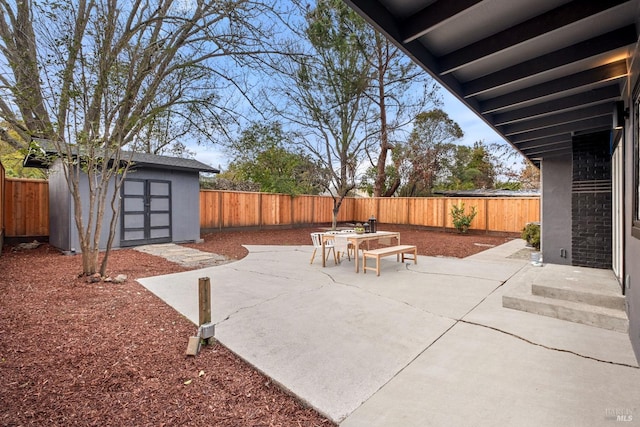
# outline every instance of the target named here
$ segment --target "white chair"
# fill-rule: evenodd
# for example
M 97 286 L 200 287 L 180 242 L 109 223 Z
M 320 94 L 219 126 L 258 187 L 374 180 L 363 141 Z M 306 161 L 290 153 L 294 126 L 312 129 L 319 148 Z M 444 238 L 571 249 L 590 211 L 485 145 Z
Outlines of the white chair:
M 353 233 L 356 231 L 352 229 L 344 229 L 342 230 L 334 230 L 328 231 L 324 234 L 330 234 L 337 235 L 344 234 Z M 346 247 L 347 251 L 346 251 L 348 258 L 349 262 L 351 259 L 351 254 L 354 253 L 355 246 L 350 242 L 348 242 Z M 340 261 L 345 252 L 338 252 L 337 253 L 338 260 Z M 336 246 L 340 247 L 340 245 L 335 245 L 335 242 L 334 245 L 334 251 Z
M 310 263 L 311 264 L 313 263 L 317 250 L 322 250 L 322 235 L 325 233 L 318 232 L 310 233 L 314 248 L 311 258 Z M 337 259 L 335 251 L 334 240 L 332 239 L 326 239 L 324 244 L 327 258 L 328 259 L 330 251 L 333 251 L 334 261 L 337 265 Z

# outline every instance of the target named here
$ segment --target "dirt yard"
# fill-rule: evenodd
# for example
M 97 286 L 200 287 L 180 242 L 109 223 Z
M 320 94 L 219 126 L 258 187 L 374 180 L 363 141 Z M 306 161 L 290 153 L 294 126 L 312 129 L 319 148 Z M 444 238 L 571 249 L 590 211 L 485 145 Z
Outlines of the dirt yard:
M 112 251 L 109 276 L 124 274 L 129 278 L 122 284 L 105 282 L 89 283 L 78 275 L 82 267 L 79 256 L 66 256 L 45 243 L 37 248 L 20 250 L 5 244 L 0 261 L 0 426 L 44 425 L 63 426 L 116 425 L 157 426 L 166 425 L 217 426 L 330 426 L 334 424 L 305 406 L 219 344 L 205 347 L 197 357 L 184 356 L 188 338 L 196 332 L 195 326 L 136 282 L 136 278 L 182 271 L 186 268 L 159 258 L 130 249 Z M 205 235 L 205 242 L 187 246 L 224 255 L 231 259 L 240 259 L 247 255 L 246 244 L 311 245 L 309 233 L 318 229 L 302 228 L 290 230 L 264 230 L 221 232 Z M 471 234 L 465 235 L 400 228 L 403 243 L 418 245 L 419 254 L 464 257 L 502 243 L 513 238 Z

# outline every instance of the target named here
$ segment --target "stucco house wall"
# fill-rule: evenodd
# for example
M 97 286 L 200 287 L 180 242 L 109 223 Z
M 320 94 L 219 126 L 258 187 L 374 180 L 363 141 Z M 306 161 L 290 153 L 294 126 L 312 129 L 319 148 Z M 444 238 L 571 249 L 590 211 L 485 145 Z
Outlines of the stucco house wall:
M 572 227 L 571 206 L 571 173 L 572 155 L 565 155 L 553 158 L 545 159 L 541 167 L 541 184 L 542 189 L 541 208 L 541 249 L 544 262 L 558 264 L 571 265 L 572 259 L 572 250 L 571 231 Z
M 634 142 L 639 145 L 640 131 L 640 123 L 634 111 L 634 93 L 640 93 L 640 45 L 636 45 L 628 79 L 625 89 L 625 107 L 629 109 L 629 116 L 625 122 L 623 142 L 624 146 L 625 171 L 624 230 L 624 269 L 623 282 L 626 299 L 627 312 L 629 320 L 629 334 L 636 356 L 640 361 L 640 230 L 637 225 L 633 227 L 637 214 L 636 198 L 640 198 L 638 184 L 640 170 L 637 166 L 640 161 L 640 154 L 634 146 Z

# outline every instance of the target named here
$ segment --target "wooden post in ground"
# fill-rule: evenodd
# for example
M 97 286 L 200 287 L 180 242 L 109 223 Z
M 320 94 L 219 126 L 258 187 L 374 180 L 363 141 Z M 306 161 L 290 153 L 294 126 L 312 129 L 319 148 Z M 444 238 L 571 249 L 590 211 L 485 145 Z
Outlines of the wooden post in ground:
M 210 280 L 208 276 L 203 278 L 199 278 L 199 326 L 205 323 L 211 322 L 211 293 Z

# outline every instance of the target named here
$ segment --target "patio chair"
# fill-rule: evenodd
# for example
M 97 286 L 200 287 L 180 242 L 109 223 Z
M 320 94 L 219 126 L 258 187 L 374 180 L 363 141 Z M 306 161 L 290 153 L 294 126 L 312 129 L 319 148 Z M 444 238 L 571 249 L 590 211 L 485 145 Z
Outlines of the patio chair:
M 311 258 L 310 263 L 311 264 L 313 263 L 317 250 L 322 250 L 322 235 L 325 233 L 317 232 L 314 233 L 310 233 L 314 248 Z M 337 265 L 337 257 L 335 251 L 334 240 L 325 240 L 325 248 L 327 260 L 330 252 L 333 251 L 334 261 Z
M 351 254 L 353 253 L 355 258 L 356 254 L 355 253 L 355 247 L 350 241 L 348 244 L 347 251 L 348 259 L 350 262 L 351 258 Z M 341 233 L 355 233 L 355 230 L 353 229 L 344 229 L 339 231 Z
M 332 234 L 337 235 L 347 233 L 353 233 L 356 231 L 352 229 L 344 229 L 342 230 L 328 231 L 324 234 Z M 355 249 L 355 246 L 350 242 L 348 242 L 347 247 L 347 251 L 346 251 L 348 258 L 349 262 L 351 259 L 351 254 L 353 254 Z M 340 261 L 341 259 L 344 254 L 344 252 L 339 252 L 338 251 L 337 256 Z

